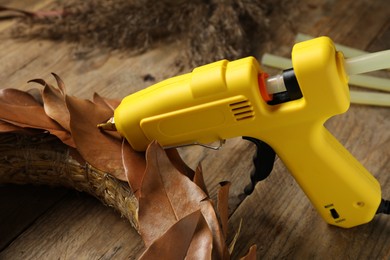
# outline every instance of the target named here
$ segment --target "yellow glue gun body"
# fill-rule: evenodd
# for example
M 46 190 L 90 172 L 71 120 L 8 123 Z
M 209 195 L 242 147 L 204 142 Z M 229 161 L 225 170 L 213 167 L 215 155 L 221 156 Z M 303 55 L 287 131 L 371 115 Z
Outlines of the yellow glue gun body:
M 114 118 L 117 130 L 125 137 L 135 150 L 143 151 L 152 140 L 157 140 L 162 146 L 167 147 L 198 143 L 204 144 L 239 136 L 247 136 L 262 140 L 272 147 L 287 167 L 322 217 L 330 224 L 342 227 L 351 227 L 368 222 L 374 217 L 381 201 L 381 192 L 379 183 L 324 127 L 325 120 L 337 114 L 343 113 L 350 107 L 347 77 L 344 71 L 342 54 L 336 51 L 333 43 L 327 36 L 294 45 L 292 53 L 293 69 L 301 95 L 297 98 L 276 104 L 271 104 L 262 97 L 260 88 L 264 80 L 264 74 L 255 58 L 250 57 L 231 62 L 224 60 L 196 68 L 190 73 L 165 80 L 139 92 L 126 97 L 115 111 Z

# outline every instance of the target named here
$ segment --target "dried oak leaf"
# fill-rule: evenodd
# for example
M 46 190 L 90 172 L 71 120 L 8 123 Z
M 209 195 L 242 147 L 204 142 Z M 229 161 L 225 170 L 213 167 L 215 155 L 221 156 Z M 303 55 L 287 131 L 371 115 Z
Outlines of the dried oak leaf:
M 8 88 L 4 89 L 0 89 L 0 102 L 12 105 L 27 106 L 40 106 L 41 104 L 30 94 L 21 90 L 11 88 Z
M 133 150 L 129 143 L 125 140 L 123 140 L 122 145 L 122 161 L 125 173 L 126 179 L 135 196 L 139 199 L 139 193 L 141 185 L 144 175 L 146 167 L 146 162 L 144 153 L 137 152 Z
M 117 134 L 104 133 L 98 130 L 96 125 L 111 116 L 113 111 L 120 102 L 120 101 L 108 99 L 101 97 L 95 93 L 94 96 L 94 102 L 89 101 L 67 96 L 65 85 L 60 77 L 52 73 L 57 82 L 58 89 L 40 79 L 32 80 L 45 86 L 41 97 L 43 97 L 45 113 L 60 124 L 70 132 L 76 143 L 77 149 L 86 161 L 95 167 L 111 174 L 121 180 L 128 180 L 124 174 L 125 170 L 122 166 L 122 158 L 129 158 L 130 162 L 126 165 L 132 172 L 143 173 L 145 169 L 145 160 L 143 154 L 134 152 L 131 147 L 124 151 L 121 147 L 122 140 Z
M 33 88 L 26 91 L 26 92 L 32 96 L 33 96 L 36 101 L 43 106 L 42 90 L 41 92 L 41 90 L 36 88 Z
M 36 105 L 36 101 L 32 100 L 30 95 L 29 94 L 19 90 L 15 89 L 1 89 L 0 92 L 0 97 L 1 103 L 7 103 L 12 104 L 11 100 L 12 101 L 16 102 L 21 105 Z M 12 132 L 24 132 L 28 134 L 29 130 L 19 126 L 14 125 L 10 123 L 4 121 L 0 121 L 0 131 L 1 133 Z
M 205 220 L 199 210 L 184 217 L 178 221 L 165 233 L 159 238 L 154 241 L 152 245 L 149 246 L 140 258 L 141 259 L 161 259 L 159 258 L 168 259 L 185 259 L 192 240 L 198 226 L 203 224 L 204 227 Z M 208 259 L 203 257 L 197 259 Z M 211 256 L 210 253 L 208 260 Z
M 44 104 L 45 112 L 46 110 L 47 115 L 57 122 L 63 127 L 70 132 L 70 117 L 68 109 L 66 105 L 65 99 L 66 93 L 65 85 L 61 78 L 54 73 L 51 74 L 56 78 L 58 89 L 49 84 L 45 84 L 42 96 Z
M 102 106 L 106 106 L 112 110 L 113 111 L 118 107 L 121 101 L 119 100 L 114 99 L 110 99 L 102 97 L 97 93 L 94 93 L 93 98 L 93 102 Z
M 84 159 L 93 166 L 114 176 L 118 179 L 127 181 L 122 164 L 122 140 L 120 137 L 101 131 L 97 128 L 97 124 L 106 120 L 112 116 L 112 110 L 103 106 L 98 105 L 90 101 L 71 96 L 66 96 L 65 100 L 70 114 L 70 127 L 73 138 L 76 144 L 77 149 Z
M 212 259 L 213 253 L 213 235 L 205 218 L 204 217 L 203 213 L 202 213 L 190 245 L 187 251 L 187 259 Z
M 218 202 L 217 207 L 221 222 L 222 230 L 224 237 L 227 238 L 228 224 L 228 207 L 229 189 L 231 185 L 231 183 L 227 181 L 220 183 L 220 188 L 218 192 Z
M 124 141 L 122 145 L 122 158 L 126 176 L 129 184 L 137 198 L 139 198 L 141 185 L 144 176 L 144 172 L 146 167 L 146 161 L 141 159 L 145 157 L 145 153 L 136 152 L 133 150 L 128 142 Z M 203 176 L 197 169 L 196 173 L 183 161 L 176 149 L 171 148 L 171 149 L 164 150 L 169 159 L 171 164 L 182 174 L 186 176 L 191 179 L 198 175 Z M 134 160 L 133 157 L 139 157 L 139 160 Z
M 177 149 L 173 148 L 166 150 L 166 153 L 169 158 L 171 162 L 177 170 L 192 180 L 193 180 L 195 173 L 182 159 L 179 153 L 178 153 Z
M 14 89 L 2 89 L 0 92 L 0 118 L 1 120 L 22 128 L 30 128 L 47 130 L 52 134 L 56 136 L 62 141 L 70 146 L 74 145 L 70 134 L 56 122 L 47 116 L 41 104 L 32 96 L 29 93 Z
M 186 176 L 178 171 L 162 148 L 154 141 L 149 147 L 146 154 L 147 162 L 147 168 L 142 182 L 139 200 L 139 219 L 140 233 L 147 247 L 150 246 L 161 237 L 180 220 L 195 211 L 200 210 L 207 224 L 208 225 L 199 225 L 194 235 L 187 253 L 187 257 L 194 256 L 192 257 L 203 255 L 199 259 L 207 259 L 211 255 L 213 259 L 228 259 L 228 253 L 215 211 L 212 202 L 204 192 L 193 182 Z M 174 241 L 167 241 L 165 243 L 174 243 Z
M 19 127 L 9 123 L 2 121 L 0 121 L 0 133 L 14 132 L 18 132 L 23 131 L 23 128 Z
M 202 200 L 206 199 L 206 194 L 189 179 L 178 171 L 170 162 L 169 158 L 161 147 L 154 141 L 149 147 L 146 155 L 147 165 L 145 175 L 142 182 L 139 200 L 139 219 L 140 231 L 146 246 L 151 245 L 156 239 L 160 237 L 172 226 L 178 221 L 189 214 L 200 209 L 200 204 Z
M 208 197 L 210 197 L 208 192 L 207 187 L 204 180 L 203 174 L 203 170 L 201 165 L 200 163 L 197 167 L 195 172 L 193 178 L 194 183 L 198 185 Z
M 61 79 L 57 75 L 53 73 L 53 74 L 57 81 L 57 85 L 61 88 L 59 90 L 53 86 L 45 81 L 41 79 L 33 79 L 28 82 L 34 82 L 43 85 L 44 87 L 42 95 L 44 109 L 47 115 L 61 125 L 65 129 L 70 133 L 70 126 L 69 124 L 70 120 L 70 116 L 65 101 L 65 91 L 64 93 L 65 88 L 63 83 Z
M 212 259 L 229 259 L 229 252 L 226 246 L 225 239 L 222 232 L 218 218 L 216 214 L 213 202 L 209 199 L 205 199 L 205 200 L 201 202 L 201 211 L 207 222 L 212 234 Z

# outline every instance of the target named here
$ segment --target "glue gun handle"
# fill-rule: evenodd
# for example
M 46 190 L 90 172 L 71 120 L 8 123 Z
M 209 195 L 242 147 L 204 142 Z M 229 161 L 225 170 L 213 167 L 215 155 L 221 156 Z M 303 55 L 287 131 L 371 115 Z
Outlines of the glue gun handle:
M 323 218 L 330 224 L 342 227 L 353 227 L 371 221 L 375 214 L 379 206 L 381 198 L 380 186 L 376 179 L 342 146 L 330 132 L 322 126 L 297 129 L 279 134 L 278 143 L 274 145 L 270 143 L 315 207 Z

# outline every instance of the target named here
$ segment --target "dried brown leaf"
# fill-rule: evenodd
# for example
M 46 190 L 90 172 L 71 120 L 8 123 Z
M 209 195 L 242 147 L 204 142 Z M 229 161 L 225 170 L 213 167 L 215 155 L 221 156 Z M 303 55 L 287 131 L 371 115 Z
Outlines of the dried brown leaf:
M 113 111 L 118 107 L 121 101 L 120 100 L 112 99 L 105 98 L 100 96 L 99 94 L 95 93 L 94 92 L 93 98 L 93 102 L 100 105 L 105 106 L 106 106 L 112 110 Z
M 120 137 L 101 131 L 96 127 L 98 123 L 100 123 L 106 120 L 112 116 L 112 111 L 109 109 L 98 105 L 88 100 L 81 99 L 74 97 L 66 96 L 66 102 L 70 115 L 70 129 L 77 148 L 83 158 L 93 166 L 101 170 L 111 174 L 117 178 L 126 181 L 127 179 L 125 175 L 121 157 L 122 157 L 122 141 Z
M 30 94 L 19 90 L 5 89 L 0 91 L 0 119 L 14 125 L 25 128 L 32 128 L 45 130 L 56 136 L 71 147 L 73 143 L 71 136 L 58 124 L 46 115 L 44 109 L 39 102 L 37 102 Z
M 198 185 L 205 193 L 209 198 L 209 194 L 206 185 L 204 181 L 203 174 L 203 170 L 201 165 L 200 163 L 196 169 L 193 179 L 194 183 Z
M 3 121 L 0 121 L 0 133 L 13 132 L 22 132 L 23 130 L 23 128 L 19 127 Z
M 26 128 L 20 127 L 0 120 L 0 133 L 15 133 L 27 135 L 33 135 L 40 134 L 45 131 L 40 129 Z
M 27 106 L 41 106 L 41 104 L 30 94 L 21 90 L 11 88 L 7 88 L 5 89 L 0 89 L 0 102 L 3 103 L 12 105 Z
M 32 96 L 33 96 L 36 101 L 42 106 L 43 106 L 42 90 L 36 88 L 32 88 L 32 89 L 27 90 L 27 94 L 28 93 Z
M 177 150 L 178 149 L 172 148 L 166 150 L 167 155 L 169 158 L 171 162 L 179 172 L 180 172 L 192 180 L 193 180 L 194 176 L 194 172 L 182 159 Z
M 196 229 L 189 248 L 188 249 L 186 259 L 190 260 L 191 259 L 197 260 L 200 259 L 206 260 L 208 259 L 212 259 L 213 241 L 213 235 L 208 225 L 208 224 L 203 215 L 201 215 Z
M 179 259 L 177 260 L 185 259 L 187 255 L 187 252 L 193 239 L 194 234 L 202 219 L 204 220 L 199 210 L 198 210 L 184 217 L 178 221 L 171 227 L 167 231 L 167 232 L 153 242 L 146 250 L 140 258 L 141 259 Z M 203 258 L 197 258 L 200 259 L 205 259 Z
M 212 247 L 212 259 L 229 259 L 229 254 L 225 241 L 225 239 L 222 233 L 221 229 L 220 224 L 216 215 L 213 203 L 210 199 L 205 199 L 201 204 L 201 211 L 208 224 L 210 230 L 211 230 L 213 238 Z
M 231 183 L 227 181 L 220 183 L 220 188 L 218 191 L 218 200 L 217 207 L 218 211 L 221 221 L 222 231 L 225 238 L 226 239 L 227 238 L 228 224 L 228 207 L 229 189 L 231 185 Z
M 203 175 L 203 171 L 201 165 L 199 164 L 195 171 L 193 170 L 184 162 L 176 148 L 170 148 L 172 149 L 167 149 L 166 152 L 170 160 L 177 170 L 189 178 L 202 189 L 205 194 L 209 197 L 208 191 L 204 181 Z
M 129 143 L 124 139 L 122 143 L 122 161 L 124 168 L 126 177 L 129 184 L 133 192 L 138 199 L 141 185 L 143 179 L 146 168 L 146 162 L 144 153 L 137 152 L 133 150 Z
M 34 82 L 43 85 L 44 89 L 42 95 L 43 102 L 45 111 L 47 115 L 61 125 L 65 129 L 70 133 L 70 127 L 69 123 L 70 121 L 70 117 L 69 112 L 66 105 L 65 100 L 64 92 L 56 88 L 42 79 L 33 79 L 28 82 Z M 56 74 L 57 83 L 60 79 Z M 62 82 L 62 88 L 64 88 L 64 84 Z
M 256 254 L 257 248 L 257 246 L 256 245 L 252 245 L 249 250 L 248 254 L 245 256 L 239 259 L 242 260 L 256 260 L 257 258 Z
M 139 219 L 140 233 L 147 247 L 160 237 L 172 226 L 178 221 L 190 213 L 199 210 L 201 202 L 206 196 L 201 189 L 188 178 L 182 174 L 173 166 L 165 152 L 155 141 L 149 147 L 146 154 L 147 162 L 147 168 L 142 182 L 139 203 Z
M 54 73 L 50 73 L 55 77 L 60 93 L 61 91 L 62 96 L 65 96 L 66 94 L 66 88 L 64 83 L 62 79 L 56 74 Z

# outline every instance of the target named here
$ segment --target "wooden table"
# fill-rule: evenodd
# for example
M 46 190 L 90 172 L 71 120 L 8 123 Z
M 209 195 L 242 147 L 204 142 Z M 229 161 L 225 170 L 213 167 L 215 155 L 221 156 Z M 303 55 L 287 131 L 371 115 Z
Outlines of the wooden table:
M 230 241 L 242 220 L 242 229 L 233 256 L 233 260 L 245 254 L 252 244 L 257 244 L 259 259 L 277 258 L 288 259 L 390 259 L 390 216 L 378 216 L 368 224 L 349 229 L 342 229 L 327 225 L 319 216 L 281 162 L 277 160 L 274 171 L 269 178 L 257 185 L 253 194 L 243 200 L 240 196 L 252 169 L 253 146 L 240 138 L 230 139 L 221 151 L 212 151 L 198 146 L 179 150 L 186 161 L 193 168 L 201 161 L 212 200 L 216 198 L 218 183 L 224 180 L 232 181 L 230 200 Z M 141 239 L 129 223 L 112 210 L 88 195 L 61 188 L 26 186 L 0 185 L 0 259 L 136 259 L 144 249 Z M 17 41 L 1 34 L 0 51 L 0 88 L 12 87 L 26 90 L 32 86 L 27 81 L 34 78 L 43 78 L 55 83 L 49 72 L 59 74 L 67 85 L 70 94 L 91 99 L 93 91 L 110 98 L 121 98 L 152 83 L 142 78 L 149 73 L 158 81 L 178 73 L 174 65 L 176 45 L 161 46 L 141 55 L 130 57 L 124 53 L 95 51 L 86 57 L 71 44 L 39 40 Z M 387 0 L 350 0 L 336 1 L 316 0 L 302 6 L 302 13 L 290 24 L 278 25 L 272 41 L 267 44 L 265 51 L 288 57 L 294 42 L 294 35 L 299 31 L 313 36 L 328 35 L 337 43 L 369 51 L 390 50 L 390 7 Z M 384 198 L 390 199 L 390 109 L 381 107 L 353 105 L 346 114 L 333 118 L 326 123 L 327 127 L 340 141 L 381 183 Z M 46 0 L 17 3 L 1 0 L 0 3 L 35 10 L 43 8 L 51 1 Z M 0 31 L 5 32 L 13 22 L 0 22 Z M 388 71 L 380 76 L 389 76 Z

